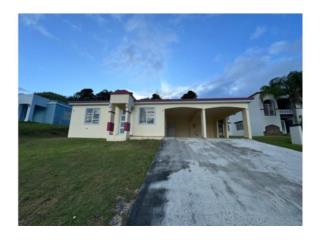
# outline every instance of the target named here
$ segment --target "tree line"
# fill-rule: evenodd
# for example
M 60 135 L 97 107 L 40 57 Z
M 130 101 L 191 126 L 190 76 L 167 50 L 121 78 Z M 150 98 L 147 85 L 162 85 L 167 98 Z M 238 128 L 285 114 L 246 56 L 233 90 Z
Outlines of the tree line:
M 296 104 L 302 104 L 302 71 L 291 71 L 288 75 L 274 78 L 269 81 L 268 85 L 262 86 L 260 90 L 260 95 L 262 98 L 267 95 L 273 95 L 277 99 L 283 96 L 288 96 L 294 115 L 294 122 L 297 122 L 297 117 L 294 110 Z M 112 92 L 105 89 L 95 94 L 91 88 L 85 88 L 68 97 L 56 93 L 50 92 L 40 92 L 35 94 L 45 97 L 49 99 L 67 103 L 67 102 L 72 101 L 85 101 L 94 100 L 109 101 Z M 197 95 L 194 91 L 190 90 L 182 95 L 180 99 L 197 99 Z M 146 98 L 142 100 L 162 100 L 161 96 L 157 93 L 153 93 L 150 98 Z
M 56 93 L 50 92 L 39 92 L 34 94 L 36 94 L 43 97 L 48 98 L 48 99 L 62 102 L 67 103 L 70 101 L 90 101 L 94 100 L 101 101 L 108 101 L 110 100 L 110 96 L 112 92 L 105 89 L 95 94 L 93 90 L 90 88 L 85 88 L 68 97 Z M 182 95 L 180 99 L 195 99 L 197 98 L 197 94 L 190 90 L 189 91 Z M 153 93 L 150 98 L 145 98 L 142 100 L 160 100 L 162 99 L 158 93 Z

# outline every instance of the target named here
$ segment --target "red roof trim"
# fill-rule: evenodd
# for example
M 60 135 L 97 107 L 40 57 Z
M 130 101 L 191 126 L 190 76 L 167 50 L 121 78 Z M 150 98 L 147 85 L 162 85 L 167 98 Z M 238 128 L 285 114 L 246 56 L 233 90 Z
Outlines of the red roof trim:
M 164 99 L 158 100 L 160 99 L 152 100 L 153 99 L 136 100 L 136 102 L 173 102 L 177 101 L 182 102 L 194 101 L 195 102 L 200 101 L 198 102 L 205 101 L 224 101 L 241 100 L 252 100 L 255 98 L 251 97 L 240 97 L 238 98 L 208 98 L 190 99 Z
M 136 100 L 135 97 L 134 97 L 132 92 L 125 90 L 116 90 L 116 91 L 111 93 L 110 95 L 115 95 L 113 94 L 122 95 L 131 95 L 131 97 L 135 100 Z

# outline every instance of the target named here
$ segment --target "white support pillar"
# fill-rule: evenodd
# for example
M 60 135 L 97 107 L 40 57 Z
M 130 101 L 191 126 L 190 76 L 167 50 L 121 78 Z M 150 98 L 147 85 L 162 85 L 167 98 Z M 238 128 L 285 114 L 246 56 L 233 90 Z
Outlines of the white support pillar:
M 114 129 L 114 121 L 115 109 L 113 105 L 114 104 L 109 104 L 108 114 L 108 118 L 107 127 L 108 135 L 113 135 Z
M 166 114 L 166 110 L 164 109 L 161 111 L 163 112 L 162 117 L 162 122 L 165 124 L 162 124 L 163 128 L 163 137 L 166 137 L 167 135 L 167 127 Z
M 32 104 L 33 105 L 29 105 L 27 111 L 26 116 L 24 121 L 32 121 L 33 117 L 34 109 L 35 106 Z
M 204 109 L 202 109 L 201 118 L 201 122 L 202 136 L 203 138 L 207 138 L 206 122 L 206 110 Z
M 229 138 L 228 125 L 228 118 L 225 118 L 224 121 L 224 130 L 225 138 Z
M 220 138 L 219 131 L 219 120 L 216 120 L 215 124 L 216 122 L 216 138 Z
M 251 126 L 250 118 L 248 109 L 243 109 L 242 112 L 243 122 L 244 132 L 244 136 L 247 138 L 252 139 L 252 135 Z
M 130 128 L 131 128 L 130 119 L 131 109 L 130 109 L 128 104 L 126 104 L 125 109 L 125 124 L 124 129 L 125 127 L 124 133 L 127 140 L 129 138 Z

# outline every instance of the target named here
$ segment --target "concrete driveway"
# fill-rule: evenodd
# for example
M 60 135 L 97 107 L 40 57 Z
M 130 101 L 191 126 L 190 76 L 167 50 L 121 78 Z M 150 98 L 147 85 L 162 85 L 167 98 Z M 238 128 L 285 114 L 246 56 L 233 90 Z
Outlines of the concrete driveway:
M 137 199 L 132 208 L 128 220 L 128 225 L 302 225 L 302 153 L 246 139 L 214 139 L 168 138 L 163 140 L 161 148 L 151 168 L 141 189 Z

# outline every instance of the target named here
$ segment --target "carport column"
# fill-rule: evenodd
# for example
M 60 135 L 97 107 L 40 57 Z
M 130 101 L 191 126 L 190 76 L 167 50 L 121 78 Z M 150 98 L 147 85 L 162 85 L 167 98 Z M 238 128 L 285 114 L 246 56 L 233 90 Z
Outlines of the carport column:
M 242 112 L 243 122 L 244 132 L 244 136 L 250 139 L 252 139 L 252 135 L 251 128 L 250 118 L 248 109 L 243 109 Z
M 206 122 L 206 110 L 204 109 L 202 109 L 201 119 L 201 123 L 202 129 L 201 127 L 202 131 L 202 136 L 203 138 L 207 138 Z
M 34 109 L 34 105 L 32 104 L 30 105 L 28 105 L 28 107 L 25 119 L 24 121 L 32 121 L 33 117 Z
M 107 124 L 107 127 L 108 135 L 113 135 L 114 127 L 114 120 L 115 110 L 113 104 L 110 103 L 109 106 L 109 111 L 108 109 L 109 117 Z
M 228 118 L 225 118 L 224 121 L 224 128 L 225 138 L 229 138 L 228 125 Z
M 216 125 L 216 138 L 220 138 L 219 133 L 219 121 L 217 120 L 215 121 Z
M 129 108 L 129 104 L 126 104 L 125 109 L 125 116 L 124 131 L 126 138 L 127 139 L 128 139 L 130 130 L 130 119 L 131 109 Z

